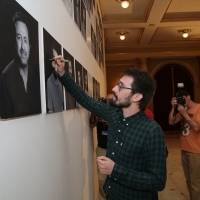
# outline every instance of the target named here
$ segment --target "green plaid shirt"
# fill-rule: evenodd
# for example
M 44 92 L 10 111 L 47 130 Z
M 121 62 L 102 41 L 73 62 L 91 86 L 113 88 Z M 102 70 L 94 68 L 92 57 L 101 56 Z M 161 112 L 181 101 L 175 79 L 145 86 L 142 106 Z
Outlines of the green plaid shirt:
M 166 156 L 165 141 L 163 132 L 159 125 L 153 120 L 147 117 L 143 112 L 139 112 L 129 117 L 124 118 L 121 108 L 112 107 L 106 104 L 96 101 L 90 97 L 75 83 L 73 79 L 65 73 L 60 79 L 68 92 L 85 108 L 93 113 L 97 116 L 101 117 L 107 121 L 109 125 L 108 134 L 107 157 L 114 161 L 115 163 L 112 173 L 108 177 L 104 187 L 105 192 L 108 196 L 109 200 L 151 200 L 151 191 L 160 191 L 164 189 L 166 181 Z

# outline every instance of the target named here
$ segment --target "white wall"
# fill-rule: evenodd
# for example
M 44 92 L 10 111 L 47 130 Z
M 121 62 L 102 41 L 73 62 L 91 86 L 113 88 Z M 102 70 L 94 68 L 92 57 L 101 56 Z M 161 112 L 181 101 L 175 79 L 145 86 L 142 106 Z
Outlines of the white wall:
M 93 134 L 89 127 L 88 121 L 90 113 L 84 109 L 64 111 L 59 113 L 46 114 L 45 106 L 44 63 L 42 30 L 45 28 L 70 54 L 74 56 L 101 85 L 101 96 L 105 94 L 105 77 L 94 58 L 91 52 L 72 18 L 69 15 L 61 0 L 17 0 L 39 23 L 39 35 L 41 91 L 42 107 L 42 114 L 33 116 L 5 121 L 0 121 L 0 200 L 96 200 L 94 177 L 94 155 Z

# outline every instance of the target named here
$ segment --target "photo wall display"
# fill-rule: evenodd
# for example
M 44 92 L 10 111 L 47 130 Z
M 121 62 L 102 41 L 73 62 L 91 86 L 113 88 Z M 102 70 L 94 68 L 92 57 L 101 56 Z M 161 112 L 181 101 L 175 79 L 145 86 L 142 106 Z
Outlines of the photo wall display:
M 94 0 L 73 0 L 73 6 L 72 4 L 73 10 L 72 8 L 73 12 L 74 20 L 80 31 L 81 32 L 84 39 L 87 43 L 92 53 L 103 73 L 104 73 L 104 59 L 103 61 L 101 60 L 105 58 L 101 55 L 104 53 L 103 48 L 104 45 L 103 40 L 104 40 L 102 23 L 101 18 L 100 11 L 98 3 Z M 66 2 L 71 2 L 71 0 L 62 0 Z M 67 5 L 70 3 L 64 3 Z M 69 10 L 69 8 L 66 9 Z M 86 16 L 88 15 L 89 17 Z
M 42 110 L 41 108 L 40 67 L 44 67 L 44 72 L 46 109 L 46 114 L 53 113 L 62 112 L 65 110 L 73 109 L 81 107 L 69 93 L 64 89 L 57 76 L 53 68 L 55 64 L 52 58 L 57 55 L 63 55 L 68 61 L 66 64 L 66 70 L 70 75 L 83 89 L 86 93 L 97 100 L 99 98 L 100 90 L 100 85 L 98 81 L 90 75 L 86 69 L 65 49 L 58 42 L 44 27 L 43 30 L 43 43 L 44 57 L 43 66 L 39 66 L 39 46 L 38 23 L 20 4 L 13 0 L 3 0 L 0 9 L 0 15 L 4 20 L 0 20 L 0 59 L 1 63 L 0 70 L 0 119 L 3 120 L 13 119 L 32 115 L 41 114 Z M 90 17 L 94 11 L 94 2 L 89 0 L 81 0 L 82 10 L 82 18 L 84 18 L 84 13 L 88 8 L 89 4 Z M 94 29 L 91 27 L 93 34 L 93 52 L 96 59 L 97 58 L 96 47 L 96 37 Z M 81 30 L 84 36 L 84 29 Z M 80 26 L 85 28 L 85 24 Z M 63 0 L 66 4 L 67 0 Z M 69 0 L 69 2 L 73 3 L 73 1 Z M 99 58 L 100 63 L 100 55 Z
M 41 112 L 41 103 L 40 84 L 39 61 L 39 52 L 38 29 L 38 22 L 19 4 L 15 1 L 11 0 L 1 0 L 0 13 L 0 18 L 4 20 L 0 20 L 0 59 L 1 63 L 0 70 L 0 116 L 1 120 L 16 118 L 33 115 L 40 114 Z

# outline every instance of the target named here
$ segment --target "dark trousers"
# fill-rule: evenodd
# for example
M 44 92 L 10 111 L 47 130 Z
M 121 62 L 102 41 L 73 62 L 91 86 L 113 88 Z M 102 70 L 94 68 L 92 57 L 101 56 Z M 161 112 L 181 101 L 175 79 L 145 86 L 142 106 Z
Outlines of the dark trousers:
M 159 192 L 155 191 L 153 192 L 152 192 L 151 196 L 151 200 L 158 200 L 158 193 Z
M 151 200 L 158 200 L 158 193 L 159 192 L 155 191 L 151 193 Z M 109 198 L 110 197 L 106 196 L 106 199 L 109 200 Z

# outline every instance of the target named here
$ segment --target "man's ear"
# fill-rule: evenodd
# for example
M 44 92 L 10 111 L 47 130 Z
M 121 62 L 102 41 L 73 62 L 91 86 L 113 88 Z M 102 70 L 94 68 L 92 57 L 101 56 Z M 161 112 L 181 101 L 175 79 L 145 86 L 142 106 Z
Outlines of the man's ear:
M 186 97 L 189 101 L 191 99 L 190 95 L 189 95 Z
M 135 93 L 132 97 L 132 101 L 134 102 L 138 102 L 143 98 L 143 94 L 139 93 Z

